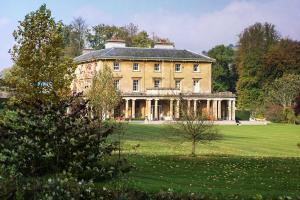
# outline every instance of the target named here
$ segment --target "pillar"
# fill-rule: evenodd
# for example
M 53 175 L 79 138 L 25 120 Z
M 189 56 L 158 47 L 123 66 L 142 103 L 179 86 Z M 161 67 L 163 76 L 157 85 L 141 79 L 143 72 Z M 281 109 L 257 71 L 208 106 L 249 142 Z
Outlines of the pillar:
M 126 99 L 125 98 L 126 103 L 125 101 L 125 118 L 128 119 L 128 110 L 129 104 L 128 106 L 129 102 L 128 101 L 130 100 Z
M 232 120 L 235 120 L 235 109 L 236 111 L 235 104 L 235 100 L 233 100 L 232 103 Z
M 170 99 L 170 111 L 169 116 L 170 114 L 170 119 L 173 119 L 173 99 Z
M 232 120 L 232 109 L 231 100 L 228 100 L 228 120 Z
M 132 99 L 132 118 L 135 118 L 135 99 Z
M 180 116 L 180 112 L 179 114 L 180 110 L 180 100 L 178 100 L 180 99 L 176 100 L 176 118 L 179 118 Z
M 155 103 L 154 114 L 154 119 L 157 120 L 158 120 L 158 99 L 155 99 Z
M 146 104 L 147 102 L 147 114 L 148 120 L 151 120 L 151 99 L 150 99 L 148 100 L 147 100 Z
M 196 117 L 197 113 L 197 100 L 194 100 L 194 104 L 193 105 L 194 107 L 193 108 L 194 114 Z
M 210 101 L 211 100 L 207 99 L 207 108 L 206 109 L 207 113 L 207 117 L 211 116 L 210 115 Z
M 214 120 L 217 120 L 217 113 L 218 115 L 217 110 L 217 100 L 213 100 L 213 116 Z
M 218 100 L 218 119 L 221 119 L 221 100 Z
M 190 100 L 188 98 L 187 103 L 187 114 L 190 115 Z

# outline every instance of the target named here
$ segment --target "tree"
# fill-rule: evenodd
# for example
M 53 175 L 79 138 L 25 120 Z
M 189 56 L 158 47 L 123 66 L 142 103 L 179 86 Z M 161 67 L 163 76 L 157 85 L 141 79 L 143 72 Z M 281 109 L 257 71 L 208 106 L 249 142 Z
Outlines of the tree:
M 152 46 L 153 46 L 153 42 L 149 37 L 146 31 L 142 31 L 138 33 L 139 34 L 133 36 L 132 39 L 132 46 L 135 47 L 144 47 L 148 48 Z
M 88 26 L 85 21 L 82 17 L 77 17 L 79 18 L 74 18 L 70 25 L 66 25 L 63 27 L 63 31 L 65 47 L 65 54 L 71 57 L 79 56 L 81 53 L 83 48 L 85 47 L 85 43 L 88 32 Z
M 105 42 L 113 37 L 120 39 L 126 40 L 128 37 L 128 32 L 123 28 L 118 27 L 113 25 L 113 26 L 102 24 L 92 27 L 92 33 L 89 33 L 87 39 L 91 47 L 95 49 L 101 49 L 105 48 Z
M 184 135 L 184 137 L 191 141 L 192 145 L 191 157 L 196 155 L 196 146 L 197 142 L 204 143 L 219 139 L 222 137 L 218 132 L 213 122 L 213 121 L 208 120 L 207 116 L 200 113 L 193 113 L 189 111 L 188 112 L 187 105 L 183 104 L 181 104 L 179 110 L 180 114 L 180 118 L 176 123 L 172 125 L 172 129 L 177 133 Z M 185 101 L 180 101 L 183 102 Z
M 209 56 L 216 59 L 216 63 L 213 63 L 212 72 L 212 76 L 213 82 L 212 86 L 214 91 L 222 92 L 227 91 L 235 92 L 235 85 L 237 80 L 236 67 L 235 69 L 234 58 L 234 52 L 233 47 L 229 46 L 219 45 L 208 51 L 208 56 Z
M 112 71 L 111 70 L 108 66 L 104 65 L 102 70 L 96 73 L 94 77 L 93 78 L 92 85 L 89 91 L 88 90 L 87 96 L 90 102 L 90 105 L 92 108 L 96 117 L 98 117 L 101 119 L 106 117 L 108 113 L 112 111 L 120 102 L 121 99 L 120 94 L 116 87 L 115 82 Z
M 25 17 L 24 21 L 20 22 L 17 30 L 13 33 L 16 43 L 12 50 L 12 57 L 15 63 L 13 70 L 11 71 L 13 79 L 11 79 L 10 84 L 14 86 L 16 91 L 15 96 L 17 100 L 24 100 L 28 102 L 35 101 L 47 102 L 48 101 L 57 101 L 61 98 L 65 97 L 70 94 L 70 84 L 73 79 L 73 74 L 75 67 L 76 67 L 71 58 L 65 57 L 63 50 L 64 46 L 62 32 L 62 28 L 63 26 L 61 22 L 55 22 L 51 15 L 51 11 L 46 8 L 46 5 L 42 5 L 38 10 L 27 15 Z
M 264 66 L 263 58 L 266 53 L 270 48 L 273 45 L 278 42 L 279 38 L 280 38 L 278 33 L 275 29 L 274 25 L 267 23 L 257 23 L 247 28 L 240 34 L 239 38 L 236 61 L 238 74 L 239 78 L 237 83 L 238 105 L 240 108 L 254 110 L 261 105 L 262 101 L 262 96 L 263 94 L 261 90 L 264 83 Z
M 271 47 L 268 51 L 264 57 L 264 63 L 263 67 L 265 84 L 267 85 L 272 82 L 276 79 L 281 77 L 285 74 L 287 73 L 292 74 L 300 74 L 300 43 L 299 41 L 295 41 L 288 39 L 282 39 L 277 43 L 271 46 Z
M 285 109 L 287 108 L 291 108 L 293 105 L 300 90 L 300 75 L 290 74 L 285 74 L 280 78 L 276 79 L 271 85 L 270 87 L 266 89 L 268 91 L 266 101 L 269 103 L 280 105 Z

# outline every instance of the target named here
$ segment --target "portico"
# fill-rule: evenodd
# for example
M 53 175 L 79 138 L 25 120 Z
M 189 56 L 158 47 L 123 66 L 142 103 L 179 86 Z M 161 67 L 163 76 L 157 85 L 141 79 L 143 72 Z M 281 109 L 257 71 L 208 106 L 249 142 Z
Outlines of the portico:
M 133 119 L 137 118 L 136 113 L 140 113 L 138 119 L 157 120 L 167 120 L 180 119 L 180 105 L 182 104 L 186 105 L 187 113 L 192 114 L 201 114 L 206 116 L 212 120 L 235 120 L 235 98 L 233 94 L 229 93 L 211 93 L 213 94 L 191 95 L 193 94 L 178 96 L 179 97 L 174 96 L 152 95 L 154 96 L 128 94 L 123 96 L 125 107 L 124 105 L 124 110 L 122 110 L 126 119 Z M 139 102 L 139 107 L 136 106 L 136 102 Z

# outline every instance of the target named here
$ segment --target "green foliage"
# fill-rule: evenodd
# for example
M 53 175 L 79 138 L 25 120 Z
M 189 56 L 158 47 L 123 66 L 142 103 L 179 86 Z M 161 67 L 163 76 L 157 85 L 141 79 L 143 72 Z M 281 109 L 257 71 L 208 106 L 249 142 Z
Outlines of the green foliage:
M 88 28 L 86 23 L 84 19 L 80 17 L 76 18 L 74 18 L 70 25 L 65 25 L 63 28 L 63 36 L 64 42 L 65 48 L 64 46 L 64 51 L 66 55 L 73 58 L 73 57 L 78 56 L 82 53 L 82 50 L 85 46 L 85 42 L 88 32 Z
M 109 66 L 104 65 L 103 69 L 95 74 L 93 78 L 92 85 L 87 94 L 87 96 L 90 102 L 90 106 L 92 107 L 94 112 L 93 112 L 96 117 L 102 118 L 106 118 L 106 115 L 114 109 L 120 103 L 121 99 L 120 93 L 117 89 L 115 85 L 113 74 Z
M 149 37 L 147 32 L 146 31 L 142 31 L 132 37 L 132 42 L 131 46 L 136 47 L 140 47 L 149 48 L 154 45 L 152 44 L 154 43 Z
M 236 110 L 236 119 L 239 120 L 249 120 L 250 118 L 250 112 L 245 110 Z
M 278 42 L 279 38 L 279 34 L 275 29 L 274 25 L 266 23 L 265 24 L 257 23 L 245 29 L 240 35 L 238 46 L 236 61 L 239 78 L 237 83 L 238 103 L 238 107 L 242 109 L 246 109 L 255 110 L 256 107 L 261 104 L 262 100 L 262 87 L 264 83 L 264 72 L 263 68 L 264 64 L 263 60 L 264 56 L 272 46 Z
M 214 64 L 213 62 L 212 73 L 212 86 L 214 91 L 222 92 L 224 91 L 228 91 L 235 92 L 235 85 L 237 80 L 237 76 L 235 67 L 234 62 L 234 51 L 232 47 L 230 46 L 219 45 L 215 47 L 208 51 L 208 56 L 209 56 L 213 58 L 217 60 Z
M 75 66 L 71 58 L 64 57 L 64 53 L 63 51 L 64 45 L 62 31 L 63 26 L 61 22 L 56 22 L 51 16 L 51 11 L 46 8 L 46 5 L 42 5 L 38 10 L 25 16 L 25 19 L 21 22 L 17 30 L 13 33 L 16 43 L 12 50 L 12 57 L 15 63 L 14 70 L 11 72 L 13 79 L 9 81 L 11 86 L 15 87 L 16 91 L 15 95 L 17 99 L 44 101 L 51 101 L 60 100 L 56 98 L 68 95 L 70 90 L 70 84 L 73 79 L 73 74 Z

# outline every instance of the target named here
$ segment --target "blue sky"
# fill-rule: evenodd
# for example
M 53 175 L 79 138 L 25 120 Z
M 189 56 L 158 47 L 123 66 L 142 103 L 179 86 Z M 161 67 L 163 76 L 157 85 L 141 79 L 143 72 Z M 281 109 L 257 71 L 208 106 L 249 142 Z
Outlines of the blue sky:
M 0 69 L 13 65 L 8 51 L 14 43 L 11 34 L 18 24 L 18 21 L 23 20 L 24 16 L 31 11 L 36 10 L 41 4 L 46 3 L 56 20 L 61 20 L 65 23 L 70 23 L 74 17 L 82 16 L 90 26 L 102 23 L 110 24 L 123 25 L 133 22 L 138 25 L 141 30 L 145 30 L 150 33 L 154 32 L 157 35 L 170 38 L 175 44 L 177 48 L 183 48 L 192 50 L 198 52 L 209 49 L 218 44 L 235 44 L 238 38 L 238 34 L 246 27 L 256 22 L 269 22 L 274 23 L 282 36 L 300 40 L 300 1 L 298 0 L 108 0 L 72 0 L 67 1 L 51 0 L 46 1 L 36 0 L 26 0 L 22 1 L 10 0 L 2 4 L 0 8 Z

